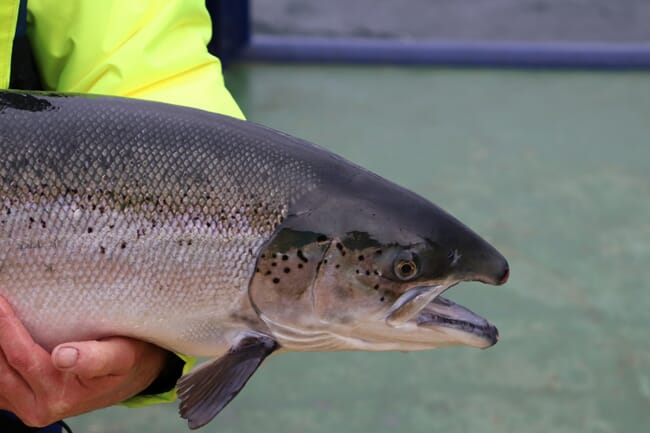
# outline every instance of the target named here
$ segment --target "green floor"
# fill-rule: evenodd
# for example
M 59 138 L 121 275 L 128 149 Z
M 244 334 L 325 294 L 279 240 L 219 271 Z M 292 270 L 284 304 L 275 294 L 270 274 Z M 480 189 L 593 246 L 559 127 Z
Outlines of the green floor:
M 272 357 L 228 408 L 202 431 L 223 433 L 360 432 L 452 433 L 647 432 L 650 419 L 650 74 L 323 67 L 248 65 L 231 69 L 227 81 L 251 120 L 315 141 L 433 200 L 482 234 L 508 257 L 513 272 L 509 284 L 500 288 L 468 283 L 451 290 L 448 296 L 491 319 L 500 328 L 501 342 L 487 351 L 459 348 L 407 354 L 390 353 L 292 354 Z M 186 432 L 174 405 L 135 410 L 114 408 L 69 420 L 75 432 Z

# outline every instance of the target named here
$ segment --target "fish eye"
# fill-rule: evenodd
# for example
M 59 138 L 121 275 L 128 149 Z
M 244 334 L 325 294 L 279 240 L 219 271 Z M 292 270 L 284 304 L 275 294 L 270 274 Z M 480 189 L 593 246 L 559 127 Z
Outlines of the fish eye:
M 418 271 L 417 265 L 413 259 L 400 259 L 395 262 L 394 268 L 394 273 L 400 280 L 405 281 L 409 280 L 415 277 Z

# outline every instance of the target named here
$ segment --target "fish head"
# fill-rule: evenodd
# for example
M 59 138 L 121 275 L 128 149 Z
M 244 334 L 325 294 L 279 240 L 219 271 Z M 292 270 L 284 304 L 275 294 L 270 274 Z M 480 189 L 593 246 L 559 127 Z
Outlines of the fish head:
M 445 291 L 462 281 L 477 281 L 494 285 L 505 284 L 509 274 L 508 262 L 496 249 L 452 216 L 422 197 L 369 173 L 350 180 L 344 188 L 331 188 L 301 206 L 300 211 L 289 215 L 262 254 L 250 291 L 252 303 L 282 346 L 291 350 L 391 350 L 410 351 L 462 344 L 485 349 L 498 341 L 497 328 L 480 316 L 442 296 Z

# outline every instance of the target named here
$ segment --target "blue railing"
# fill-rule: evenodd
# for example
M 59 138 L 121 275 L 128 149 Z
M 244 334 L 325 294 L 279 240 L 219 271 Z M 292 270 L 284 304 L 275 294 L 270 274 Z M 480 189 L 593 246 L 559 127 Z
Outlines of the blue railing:
M 477 42 L 377 39 L 304 37 L 300 36 L 272 36 L 254 35 L 249 45 L 242 52 L 242 59 L 261 61 L 336 63 L 415 65 L 540 68 L 591 68 L 614 69 L 650 69 L 650 43 L 578 43 L 556 42 L 543 43 L 521 42 Z

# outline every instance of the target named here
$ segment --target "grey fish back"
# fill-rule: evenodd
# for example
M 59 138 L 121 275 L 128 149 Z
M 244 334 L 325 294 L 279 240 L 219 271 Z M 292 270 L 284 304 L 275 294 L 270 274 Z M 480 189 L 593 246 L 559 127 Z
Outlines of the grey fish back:
M 260 249 L 288 213 L 292 202 L 319 185 L 323 167 L 337 164 L 337 158 L 308 143 L 253 124 L 197 110 L 128 99 L 0 92 L 0 294 L 7 296 L 38 340 L 46 346 L 71 339 L 123 332 L 180 350 L 202 352 L 195 347 L 212 338 L 247 288 Z M 166 336 L 176 328 L 174 339 Z

